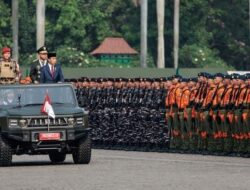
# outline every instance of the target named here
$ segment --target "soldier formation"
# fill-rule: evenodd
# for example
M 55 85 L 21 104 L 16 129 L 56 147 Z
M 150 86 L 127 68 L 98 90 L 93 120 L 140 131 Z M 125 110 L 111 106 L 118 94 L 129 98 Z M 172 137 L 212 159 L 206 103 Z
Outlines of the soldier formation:
M 92 138 L 95 144 L 99 146 L 146 148 L 158 148 L 182 151 L 201 152 L 230 154 L 232 153 L 250 155 L 250 74 L 242 75 L 237 74 L 225 75 L 218 73 L 214 75 L 203 72 L 194 78 L 183 78 L 179 75 L 175 75 L 167 78 L 163 77 L 159 78 L 91 78 L 83 77 L 79 79 L 66 80 L 73 83 L 76 86 L 79 105 L 89 111 L 89 118 L 92 129 Z M 43 77 L 45 82 L 64 82 L 60 65 L 56 65 L 56 53 L 49 54 L 49 58 L 54 58 L 54 64 L 48 62 L 47 52 L 47 48 L 44 46 L 37 50 L 38 55 L 38 59 L 32 64 L 29 78 L 19 83 L 39 83 Z M 11 57 L 10 48 L 3 48 L 0 63 L 0 80 L 2 84 L 6 84 L 15 83 L 20 80 L 20 73 L 19 66 Z
M 89 110 L 90 114 L 89 120 L 93 129 L 92 136 L 95 144 L 100 145 L 113 147 L 118 146 L 128 148 L 159 148 L 182 151 L 194 152 L 226 154 L 236 153 L 237 154 L 250 154 L 250 127 L 249 123 L 250 115 L 249 111 L 250 107 L 250 74 L 242 75 L 236 74 L 228 75 L 224 75 L 220 73 L 213 75 L 204 72 L 198 74 L 198 77 L 192 78 L 183 78 L 179 75 L 175 75 L 167 78 L 157 78 L 153 79 L 145 78 L 135 78 L 131 79 L 123 78 L 100 78 L 96 79 L 90 78 L 73 79 L 68 81 L 73 82 L 77 89 L 77 94 L 79 105 Z
M 92 138 L 96 146 L 127 148 L 141 148 L 145 149 L 152 148 L 167 147 L 167 143 L 169 142 L 168 129 L 165 120 L 165 105 L 166 89 L 163 87 L 165 82 L 163 78 L 159 79 L 153 79 L 135 78 L 131 79 L 123 78 L 98 78 L 96 79 L 82 78 L 78 80 L 72 80 L 77 88 L 77 94 L 79 105 L 89 110 L 89 122 L 92 129 Z
M 168 125 L 171 129 L 170 149 L 187 150 L 202 152 L 231 154 L 229 153 L 250 154 L 250 128 L 249 121 L 250 117 L 249 113 L 250 97 L 250 89 L 249 84 L 250 78 L 250 74 L 244 75 L 235 74 L 229 75 L 224 75 L 220 73 L 213 75 L 206 73 L 199 73 L 197 80 L 189 80 L 183 79 L 179 76 L 175 76 L 171 82 L 166 98 L 166 116 Z

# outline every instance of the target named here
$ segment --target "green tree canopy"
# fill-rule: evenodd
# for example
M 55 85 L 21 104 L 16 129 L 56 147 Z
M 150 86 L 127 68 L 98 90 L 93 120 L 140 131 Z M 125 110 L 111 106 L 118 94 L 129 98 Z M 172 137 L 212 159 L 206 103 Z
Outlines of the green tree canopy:
M 180 67 L 233 67 L 240 70 L 250 70 L 250 41 L 248 0 L 219 0 L 182 0 L 180 7 Z M 50 50 L 59 51 L 61 56 L 68 56 L 67 49 L 74 49 L 74 55 L 80 55 L 84 54 L 84 58 L 80 56 L 77 60 L 83 60 L 88 62 L 88 54 L 94 49 L 107 37 L 111 36 L 124 37 L 129 43 L 133 47 L 139 51 L 140 45 L 140 7 L 136 6 L 132 0 L 127 1 L 113 0 L 54 0 L 52 1 L 46 1 L 46 44 Z M 19 0 L 19 48 L 21 57 L 20 64 L 29 64 L 34 57 L 36 48 L 36 0 Z M 148 58 L 151 62 L 156 63 L 157 52 L 157 34 L 156 1 L 148 1 L 149 5 L 148 16 Z M 166 67 L 173 67 L 173 8 L 174 0 L 166 1 L 165 18 L 165 43 Z M 12 45 L 11 30 L 11 2 L 6 0 L 0 0 L 0 46 Z M 69 66 L 69 61 L 64 64 Z M 62 60 L 67 61 L 64 57 Z

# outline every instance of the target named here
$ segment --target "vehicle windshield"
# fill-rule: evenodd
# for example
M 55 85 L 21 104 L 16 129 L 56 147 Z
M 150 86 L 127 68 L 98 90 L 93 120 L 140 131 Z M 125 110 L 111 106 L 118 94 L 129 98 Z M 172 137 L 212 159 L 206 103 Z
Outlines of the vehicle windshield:
M 11 106 L 20 106 L 41 105 L 44 103 L 45 97 L 47 93 L 50 98 L 52 106 L 54 104 L 62 105 L 75 106 L 77 105 L 75 96 L 74 95 L 74 91 L 72 87 L 68 86 L 27 86 L 13 87 L 9 86 L 11 87 L 6 87 L 0 88 L 0 107 Z

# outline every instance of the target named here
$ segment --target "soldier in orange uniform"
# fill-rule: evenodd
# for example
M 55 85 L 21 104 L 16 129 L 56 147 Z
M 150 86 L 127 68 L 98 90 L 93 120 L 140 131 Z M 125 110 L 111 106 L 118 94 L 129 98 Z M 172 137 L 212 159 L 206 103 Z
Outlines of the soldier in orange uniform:
M 236 139 L 238 147 L 238 151 L 240 154 L 244 153 L 242 154 L 246 153 L 247 143 L 247 139 L 245 135 L 247 133 L 247 129 L 243 126 L 243 107 L 244 101 L 246 97 L 247 93 L 247 87 L 245 81 L 245 76 L 243 75 L 238 75 L 237 78 L 239 89 L 238 93 L 236 97 L 235 108 L 235 123 L 236 135 Z
M 214 76 L 210 75 L 208 78 L 208 85 L 206 93 L 206 96 L 202 104 L 200 116 L 201 120 L 201 137 L 202 137 L 201 146 L 202 150 L 207 150 L 211 152 L 213 152 L 215 149 L 214 138 L 214 133 L 212 123 L 213 110 L 211 109 L 212 107 L 212 103 L 217 91 L 217 87 L 214 83 Z M 204 134 L 205 132 L 206 136 L 202 134 Z
M 220 106 L 219 102 L 220 103 L 222 99 L 222 96 L 225 90 L 225 87 L 222 81 L 223 81 L 224 75 L 221 73 L 216 73 L 214 76 L 214 83 L 217 88 L 214 96 L 212 102 L 212 110 L 213 112 L 212 119 L 213 135 L 214 139 L 213 139 L 218 153 L 221 153 L 223 149 L 223 138 L 222 119 L 219 114 L 221 113 L 219 112 Z
M 197 130 L 198 130 L 195 124 L 196 114 L 194 103 L 196 95 L 197 95 L 198 89 L 196 85 L 197 85 L 198 79 L 196 78 L 190 78 L 188 83 L 188 87 L 190 91 L 189 99 L 189 103 L 186 109 L 187 114 L 188 118 L 187 116 L 186 126 L 187 124 L 188 128 L 190 131 L 189 133 L 190 151 L 194 151 L 193 152 L 197 150 L 197 145 L 198 135 Z
M 232 92 L 230 99 L 230 103 L 229 104 L 227 117 L 228 117 L 231 127 L 232 132 L 233 146 L 233 150 L 234 152 L 238 152 L 239 145 L 239 141 L 238 132 L 236 126 L 236 124 L 238 117 L 236 113 L 236 110 L 235 103 L 239 94 L 240 87 L 237 78 L 238 78 L 238 74 L 232 74 L 232 83 L 233 87 Z
M 178 122 L 178 110 L 176 102 L 176 91 L 178 88 L 179 84 L 178 82 L 181 77 L 177 75 L 178 76 L 172 76 L 172 83 L 168 91 L 166 98 L 166 103 L 167 109 L 166 116 L 168 125 L 170 128 L 171 133 L 170 148 L 175 149 L 180 147 L 180 140 L 179 142 L 180 136 L 180 132 L 181 131 L 177 130 Z
M 172 143 L 173 141 L 173 117 L 171 108 L 174 100 L 174 94 L 175 86 L 172 82 L 172 78 L 169 78 L 169 81 L 168 79 L 165 85 L 166 90 L 167 88 L 166 101 L 165 99 L 166 111 L 166 118 L 168 127 L 170 130 L 170 138 L 171 136 L 170 143 L 170 148 L 174 148 Z
M 246 83 L 245 81 L 247 89 L 247 90 L 245 98 L 243 104 L 243 111 L 242 115 L 243 121 L 243 128 L 246 130 L 244 135 L 247 140 L 246 149 L 246 151 L 249 157 L 250 151 L 250 74 L 247 74 L 245 75 L 246 79 Z
M 231 82 L 231 75 L 225 75 L 224 78 L 223 82 L 225 87 L 225 89 L 221 98 L 220 105 L 219 115 L 221 123 L 222 133 L 224 146 L 223 148 L 223 152 L 227 154 L 232 153 L 233 142 L 232 135 L 233 120 L 230 118 L 234 118 L 231 116 L 233 115 L 229 108 L 230 106 L 230 99 L 232 95 L 233 87 L 232 83 Z
M 181 149 L 184 150 L 188 150 L 190 142 L 189 141 L 189 137 L 191 130 L 190 126 L 187 123 L 188 118 L 189 116 L 187 110 L 188 105 L 189 107 L 190 91 L 190 90 L 187 84 L 188 80 L 188 79 L 183 78 L 181 79 L 180 80 L 180 98 L 178 102 L 177 103 L 178 107 L 178 111 L 181 135 Z

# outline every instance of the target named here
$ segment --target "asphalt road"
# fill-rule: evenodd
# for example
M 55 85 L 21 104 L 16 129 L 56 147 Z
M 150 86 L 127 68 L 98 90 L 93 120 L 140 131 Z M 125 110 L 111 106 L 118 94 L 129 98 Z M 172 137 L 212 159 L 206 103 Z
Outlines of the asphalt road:
M 32 190 L 36 189 L 41 190 L 69 190 L 73 189 L 80 190 L 170 190 L 225 190 L 237 190 L 250 189 L 250 158 L 223 157 L 195 155 L 179 154 L 119 151 L 103 150 L 93 150 L 92 159 L 90 165 L 74 165 L 70 154 L 64 164 L 52 165 L 47 156 L 14 156 L 13 161 L 13 167 L 0 168 L 0 190 L 14 189 L 21 190 Z

